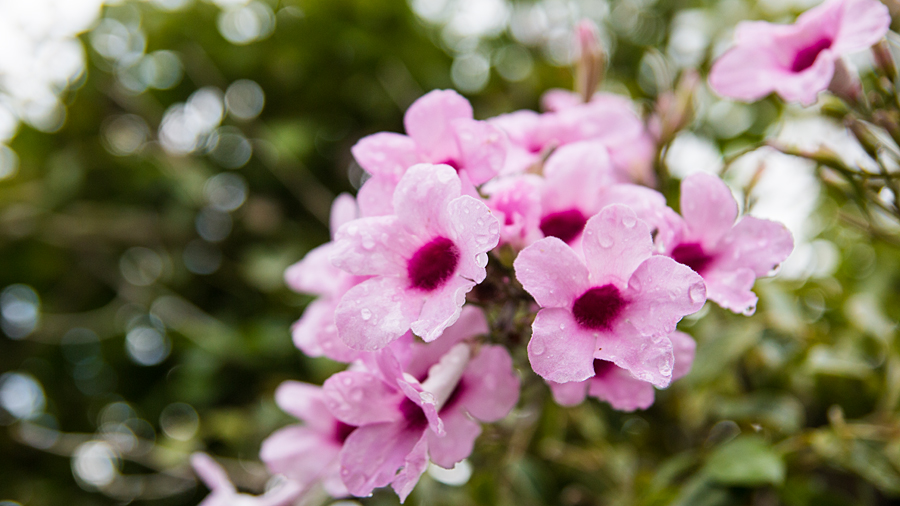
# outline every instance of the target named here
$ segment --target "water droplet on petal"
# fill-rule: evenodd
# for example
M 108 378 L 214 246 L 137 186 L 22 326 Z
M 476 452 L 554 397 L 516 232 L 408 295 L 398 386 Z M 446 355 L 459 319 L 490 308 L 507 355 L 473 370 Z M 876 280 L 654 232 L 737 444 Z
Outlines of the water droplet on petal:
M 599 245 L 604 248 L 608 248 L 612 247 L 614 242 L 612 238 L 608 236 L 604 235 L 599 240 Z
M 636 224 L 636 218 L 633 216 L 626 215 L 622 220 L 622 225 L 626 228 L 630 229 L 634 227 Z
M 542 355 L 545 350 L 544 344 L 539 341 L 532 341 L 530 349 L 531 353 L 536 356 Z
M 705 285 L 702 281 L 693 284 L 689 287 L 688 294 L 690 301 L 695 304 L 699 304 L 705 302 L 706 296 L 706 289 Z
M 362 309 L 360 313 L 363 320 L 368 321 L 372 316 L 372 314 L 370 310 L 366 309 Z

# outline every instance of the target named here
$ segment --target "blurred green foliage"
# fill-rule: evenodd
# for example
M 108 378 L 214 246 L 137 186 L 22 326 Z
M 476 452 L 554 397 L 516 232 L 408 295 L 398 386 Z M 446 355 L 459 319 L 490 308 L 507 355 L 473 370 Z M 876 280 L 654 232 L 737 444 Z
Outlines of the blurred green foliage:
M 283 379 L 320 383 L 340 366 L 304 357 L 292 346 L 288 330 L 310 298 L 290 292 L 280 280 L 285 267 L 328 238 L 327 219 L 331 198 L 358 185 L 361 173 L 351 160 L 350 148 L 358 138 L 381 130 L 402 131 L 402 111 L 426 90 L 452 87 L 451 58 L 439 30 L 416 19 L 405 2 L 386 0 L 298 0 L 269 2 L 277 23 L 271 37 L 243 46 L 227 42 L 216 27 L 220 9 L 204 2 L 170 13 L 138 1 L 107 7 L 102 16 L 141 28 L 149 51 L 171 50 L 180 57 L 185 74 L 176 87 L 133 94 L 122 87 L 113 65 L 91 47 L 91 34 L 82 35 L 89 61 L 86 76 L 66 97 L 69 118 L 61 130 L 49 135 L 24 126 L 11 145 L 20 158 L 18 174 L 0 183 L 0 289 L 21 283 L 40 297 L 39 325 L 23 339 L 0 338 L 0 371 L 29 374 L 42 386 L 47 406 L 29 423 L 0 412 L 0 498 L 31 506 L 117 504 L 134 499 L 169 505 L 196 504 L 207 491 L 195 485 L 185 457 L 197 449 L 230 459 L 229 473 L 248 491 L 259 492 L 266 478 L 256 460 L 261 439 L 292 420 L 275 406 L 271 393 Z M 526 369 L 521 405 L 504 422 L 486 428 L 471 459 L 474 475 L 464 487 L 450 487 L 425 476 L 409 501 L 413 504 L 568 505 L 892 505 L 900 494 L 900 351 L 896 339 L 900 307 L 900 256 L 896 247 L 834 217 L 842 213 L 858 214 L 853 199 L 833 188 L 820 199 L 821 238 L 837 247 L 837 270 L 805 281 L 764 280 L 755 285 L 762 301 L 756 315 L 747 319 L 710 305 L 680 326 L 699 341 L 692 374 L 657 395 L 656 405 L 639 413 L 619 413 L 593 400 L 573 409 L 554 406 L 545 387 Z M 239 169 L 227 170 L 213 154 L 169 155 L 154 138 L 167 109 L 205 86 L 224 91 L 238 79 L 253 79 L 265 92 L 265 108 L 254 120 L 225 119 L 222 124 L 250 140 L 254 156 Z M 705 8 L 714 16 L 725 8 L 713 2 L 616 2 L 610 9 L 638 9 L 637 27 L 626 33 L 614 25 L 609 88 L 631 95 L 648 114 L 667 81 L 646 77 L 667 42 L 672 17 L 684 8 Z M 514 83 L 493 74 L 485 89 L 470 96 L 478 118 L 537 106 L 543 90 L 571 85 L 572 71 L 548 63 L 534 47 L 526 49 L 536 62 L 530 75 Z M 73 476 L 72 455 L 81 444 L 99 437 L 113 438 L 124 426 L 139 444 L 120 464 L 122 474 L 148 477 L 102 493 Z M 239 174 L 248 189 L 245 203 L 229 214 L 231 230 L 220 242 L 199 240 L 196 221 L 208 205 L 210 178 L 221 173 Z M 771 99 L 754 105 L 755 123 L 737 138 L 717 138 L 714 126 L 699 118 L 690 128 L 711 137 L 727 153 L 761 140 L 781 114 L 780 105 Z M 142 365 L 129 355 L 126 335 L 137 327 L 157 331 L 172 349 L 160 364 Z M 136 151 L 119 157 L 109 145 L 124 114 L 143 119 L 150 134 Z M 207 275 L 186 267 L 195 249 L 220 264 Z M 393 493 L 380 491 L 363 504 L 396 504 Z M 513 44 L 509 34 L 480 42 L 489 48 Z M 728 2 L 747 16 L 757 13 L 744 3 Z

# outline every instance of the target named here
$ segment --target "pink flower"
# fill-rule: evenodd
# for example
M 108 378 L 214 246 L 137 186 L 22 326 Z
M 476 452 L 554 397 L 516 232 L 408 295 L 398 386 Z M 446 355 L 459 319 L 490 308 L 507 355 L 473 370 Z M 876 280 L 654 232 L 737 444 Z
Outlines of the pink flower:
M 391 484 L 403 502 L 412 490 L 429 462 L 449 468 L 469 455 L 481 430 L 478 421 L 493 422 L 505 417 L 517 401 L 519 384 L 512 368 L 512 361 L 507 351 L 501 346 L 483 346 L 476 351 L 466 340 L 475 332 L 487 332 L 487 326 L 481 311 L 473 308 L 466 311 L 457 324 L 449 329 L 446 338 L 429 345 L 413 345 L 409 354 L 399 361 L 391 348 L 375 354 L 376 367 L 348 371 L 336 374 L 326 381 L 324 387 L 329 408 L 336 417 L 346 423 L 360 426 L 346 440 L 340 455 L 341 475 L 349 491 L 356 496 L 367 496 L 376 488 Z
M 457 170 L 463 179 L 466 193 L 470 193 L 468 186 L 481 184 L 495 176 L 503 166 L 507 141 L 502 131 L 488 123 L 474 120 L 472 108 L 468 101 L 453 90 L 433 90 L 414 102 L 403 117 L 407 135 L 387 132 L 378 133 L 361 139 L 352 149 L 353 156 L 362 167 L 373 176 L 359 191 L 360 204 L 367 215 L 391 214 L 390 200 L 394 187 L 409 167 L 419 163 L 447 164 Z
M 339 337 L 351 348 L 370 351 L 380 349 L 410 330 L 427 341 L 434 340 L 459 317 L 466 293 L 486 278 L 487 252 L 498 244 L 500 226 L 483 201 L 461 194 L 461 182 L 455 171 L 447 165 L 422 164 L 411 167 L 401 179 L 393 195 L 394 215 L 363 218 L 345 224 L 336 235 L 333 264 L 355 276 L 374 276 L 347 290 L 336 309 L 335 316 Z
M 725 308 L 748 315 L 755 313 L 757 297 L 751 290 L 756 278 L 771 275 L 779 264 L 785 260 L 793 249 L 793 240 L 789 231 L 780 223 L 748 216 L 743 217 L 735 223 L 738 213 L 737 203 L 727 185 L 717 177 L 702 172 L 686 177 L 681 184 L 681 212 L 683 220 L 677 219 L 667 242 L 662 244 L 666 254 L 700 274 L 706 282 L 708 298 Z
M 627 371 L 608 361 L 595 359 L 593 363 L 594 376 L 583 382 L 558 383 L 548 382 L 556 402 L 564 406 L 572 406 L 580 404 L 587 395 L 609 403 L 615 409 L 622 411 L 633 411 L 639 409 L 646 409 L 654 403 L 655 392 L 652 384 L 638 379 Z M 677 380 L 689 372 L 694 358 L 696 343 L 689 335 L 675 330 L 669 337 L 674 349 L 674 367 L 671 380 Z
M 673 350 L 669 336 L 682 316 L 698 311 L 704 304 L 706 297 L 703 281 L 694 271 L 665 257 L 653 255 L 653 244 L 649 228 L 629 207 L 611 204 L 587 222 L 582 243 L 584 261 L 573 249 L 555 237 L 542 239 L 523 250 L 514 263 L 516 277 L 541 307 L 532 326 L 533 334 L 528 346 L 528 354 L 533 370 L 545 379 L 560 383 L 586 380 L 594 376 L 594 359 L 610 361 L 642 380 L 663 388 L 669 384 L 673 370 Z
M 205 453 L 194 453 L 191 457 L 191 463 L 198 475 L 212 492 L 198 506 L 286 506 L 292 504 L 302 491 L 299 485 L 290 481 L 284 483 L 262 496 L 254 496 L 238 493 L 236 489 L 221 466 Z
M 503 173 L 518 173 L 526 170 L 537 161 L 544 151 L 580 141 L 589 140 L 596 141 L 606 147 L 615 170 L 627 181 L 652 181 L 652 161 L 654 154 L 654 145 L 640 118 L 634 111 L 630 101 L 617 95 L 602 93 L 595 94 L 590 103 L 582 103 L 577 94 L 554 89 L 546 94 L 544 102 L 550 112 L 540 114 L 530 111 L 519 111 L 493 118 L 488 121 L 504 130 L 510 139 L 510 145 Z
M 282 474 L 305 489 L 316 482 L 321 482 L 325 490 L 333 497 L 342 497 L 349 494 L 341 479 L 338 455 L 346 438 L 357 428 L 338 420 L 330 414 L 325 403 L 322 388 L 294 381 L 288 381 L 281 384 L 275 393 L 276 402 L 286 412 L 303 421 L 304 425 L 288 426 L 273 433 L 262 443 L 260 458 L 273 473 Z
M 308 304 L 302 316 L 292 327 L 292 336 L 295 345 L 308 356 L 314 357 L 325 356 L 334 360 L 348 363 L 358 358 L 359 352 L 348 347 L 339 339 L 334 321 L 335 310 L 344 292 L 368 278 L 352 275 L 332 265 L 330 258 L 335 250 L 334 242 L 329 242 L 312 250 L 300 261 L 289 267 L 285 273 L 285 281 L 291 289 L 298 292 L 319 295 L 318 299 Z M 358 217 L 358 210 L 355 199 L 348 194 L 341 194 L 333 202 L 331 212 L 331 228 L 333 236 L 341 225 Z
M 541 237 L 539 227 L 541 215 L 540 190 L 543 184 L 543 178 L 533 174 L 521 174 L 498 178 L 486 183 L 482 190 L 489 197 L 485 202 L 500 222 L 500 244 L 509 244 L 519 250 Z
M 787 101 L 798 101 L 805 105 L 814 103 L 819 92 L 828 88 L 835 71 L 835 61 L 843 55 L 868 48 L 885 36 L 890 24 L 890 15 L 886 6 L 876 0 L 829 0 L 803 14 L 791 25 L 777 25 L 759 21 L 739 23 L 735 32 L 736 45 L 717 60 L 710 71 L 709 83 L 719 95 L 746 101 L 756 101 L 774 91 Z
M 606 148 L 598 141 L 580 141 L 558 148 L 544 165 L 544 183 L 541 187 L 540 236 L 559 238 L 577 250 L 581 249 L 579 244 L 587 220 L 609 204 L 626 204 L 654 230 L 662 223 L 666 205 L 665 197 L 657 191 L 642 186 L 616 183 L 626 182 L 615 172 L 610 163 Z

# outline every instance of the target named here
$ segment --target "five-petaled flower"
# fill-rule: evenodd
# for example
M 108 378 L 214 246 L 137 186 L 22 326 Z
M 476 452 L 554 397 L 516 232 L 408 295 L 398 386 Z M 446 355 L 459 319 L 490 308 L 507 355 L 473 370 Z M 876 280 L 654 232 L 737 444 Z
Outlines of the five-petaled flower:
M 739 23 L 735 32 L 736 45 L 717 60 L 710 71 L 709 82 L 713 89 L 722 96 L 747 101 L 756 101 L 774 91 L 786 100 L 809 105 L 815 102 L 819 92 L 827 89 L 835 72 L 835 62 L 844 55 L 865 49 L 876 43 L 886 34 L 891 20 L 888 8 L 877 0 L 829 0 L 803 14 L 791 25 L 777 25 L 760 21 Z
M 707 297 L 722 307 L 749 315 L 755 313 L 757 297 L 751 290 L 756 278 L 771 275 L 793 250 L 793 238 L 783 224 L 746 215 L 735 223 L 738 213 L 737 203 L 727 185 L 718 177 L 699 172 L 686 178 L 681 184 L 681 211 L 683 220 L 676 216 L 672 228 L 660 236 L 665 238 L 662 245 L 666 254 L 680 263 L 688 266 L 704 278 L 707 288 Z
M 380 349 L 410 330 L 426 341 L 433 341 L 459 317 L 467 293 L 486 277 L 487 253 L 499 242 L 499 223 L 482 201 L 461 193 L 461 182 L 454 169 L 446 165 L 419 164 L 410 168 L 399 182 L 393 195 L 394 215 L 361 218 L 342 225 L 336 236 L 333 260 L 335 265 L 356 276 L 373 276 L 347 291 L 336 308 L 335 319 L 339 336 L 351 348 L 369 351 Z
M 514 264 L 516 277 L 541 307 L 533 324 L 533 334 L 528 346 L 528 354 L 533 370 L 547 380 L 561 383 L 585 380 L 595 375 L 594 359 L 607 360 L 627 370 L 639 379 L 664 388 L 671 381 L 673 369 L 673 349 L 669 336 L 682 316 L 698 311 L 707 299 L 703 279 L 689 268 L 663 256 L 654 255 L 650 229 L 629 207 L 611 204 L 587 222 L 582 243 L 583 257 L 556 237 L 548 237 L 534 243 L 519 254 Z

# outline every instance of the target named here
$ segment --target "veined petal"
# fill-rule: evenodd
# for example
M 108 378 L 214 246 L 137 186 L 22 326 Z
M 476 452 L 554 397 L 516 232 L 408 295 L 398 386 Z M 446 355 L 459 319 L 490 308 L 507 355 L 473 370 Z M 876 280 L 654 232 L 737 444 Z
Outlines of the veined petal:
M 541 307 L 570 307 L 574 300 L 590 287 L 588 283 L 588 270 L 582 261 L 571 248 L 562 241 L 554 237 L 549 237 L 537 241 L 520 252 L 514 263 L 516 277 L 528 293 L 532 295 Z
M 360 139 L 351 149 L 352 154 L 361 167 L 372 175 L 384 176 L 398 180 L 410 166 L 423 161 L 418 153 L 416 143 L 413 139 L 405 135 L 387 132 L 381 132 Z
M 624 297 L 628 302 L 619 321 L 628 321 L 641 334 L 646 336 L 659 334 L 667 335 L 673 332 L 678 321 L 686 315 L 698 312 L 703 306 L 707 298 L 706 287 L 702 278 L 690 268 L 664 256 L 655 256 L 643 262 L 635 271 L 628 283 L 628 288 L 624 293 Z
M 459 317 L 464 303 L 466 294 L 475 286 L 474 282 L 457 275 L 452 277 L 439 289 L 424 296 L 424 301 L 417 319 L 410 324 L 412 332 L 427 342 L 433 341 L 442 335 L 444 330 L 455 323 Z
M 452 121 L 456 119 L 473 119 L 473 109 L 466 99 L 453 90 L 433 90 L 416 100 L 407 110 L 404 117 L 404 123 L 407 134 L 414 139 L 420 150 L 427 156 L 429 161 L 437 163 L 456 157 L 459 153 L 451 127 Z
M 393 422 L 401 419 L 402 415 L 397 408 L 398 403 L 402 400 L 402 394 L 395 389 L 389 388 L 379 376 L 369 372 L 348 370 L 336 374 L 327 379 L 323 385 L 324 402 L 331 414 L 340 421 L 350 425 L 360 426 L 385 422 Z
M 585 380 L 593 376 L 593 356 L 598 333 L 581 329 L 570 312 L 566 309 L 554 308 L 546 308 L 539 311 L 532 326 L 533 334 L 527 348 L 530 363 L 534 371 L 544 379 L 561 383 Z
M 615 204 L 605 208 L 597 215 L 588 220 L 583 237 L 583 248 L 592 286 L 597 286 L 612 283 L 622 290 L 627 284 L 629 279 L 641 263 L 650 258 L 653 252 L 653 244 L 649 228 L 643 221 L 638 219 L 633 211 L 626 206 Z
M 738 209 L 735 199 L 727 185 L 716 176 L 704 173 L 695 173 L 683 180 L 681 187 L 681 213 L 690 229 L 693 238 L 700 241 L 705 250 L 712 248 L 733 226 L 737 217 Z
M 407 332 L 420 313 L 423 301 L 421 296 L 407 290 L 405 278 L 376 277 L 365 281 L 349 290 L 342 298 L 335 311 L 335 321 L 340 339 L 350 348 L 363 351 L 374 351 L 384 347 Z

